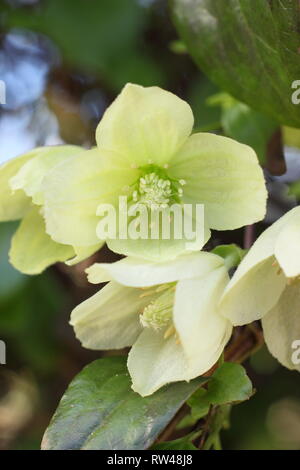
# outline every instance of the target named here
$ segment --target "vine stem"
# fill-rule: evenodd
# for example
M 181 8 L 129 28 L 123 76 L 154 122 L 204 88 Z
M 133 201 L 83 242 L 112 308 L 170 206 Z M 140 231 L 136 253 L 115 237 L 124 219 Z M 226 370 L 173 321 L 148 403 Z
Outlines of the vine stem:
M 244 239 L 243 241 L 244 249 L 248 250 L 252 245 L 254 241 L 255 237 L 255 225 L 253 224 L 245 227 L 244 232 Z

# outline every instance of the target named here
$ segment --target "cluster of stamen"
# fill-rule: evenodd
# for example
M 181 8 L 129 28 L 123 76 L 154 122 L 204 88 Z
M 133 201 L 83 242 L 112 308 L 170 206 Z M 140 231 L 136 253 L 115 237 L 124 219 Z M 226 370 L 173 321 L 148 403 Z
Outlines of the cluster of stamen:
M 143 204 L 152 209 L 161 208 L 166 208 L 173 201 L 178 203 L 183 194 L 182 186 L 186 183 L 184 180 L 175 181 L 163 176 L 163 177 L 154 172 L 150 172 L 141 177 L 132 196 L 134 203 Z
M 163 329 L 169 325 L 172 321 L 172 312 L 173 308 L 175 287 L 169 284 L 166 284 L 144 293 L 142 296 L 149 295 L 157 297 L 149 303 L 145 308 L 140 318 L 141 324 L 145 327 L 151 327 L 157 330 Z M 160 295 L 158 294 L 163 291 Z

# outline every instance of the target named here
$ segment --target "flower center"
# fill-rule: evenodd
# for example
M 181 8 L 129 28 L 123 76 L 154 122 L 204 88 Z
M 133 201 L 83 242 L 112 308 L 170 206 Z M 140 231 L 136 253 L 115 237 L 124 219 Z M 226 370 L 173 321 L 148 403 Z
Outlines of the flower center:
M 159 330 L 166 327 L 171 324 L 175 290 L 173 286 L 166 285 L 165 288 L 166 290 L 158 297 L 147 306 L 140 317 L 141 322 L 144 327 L 151 327 L 156 330 Z
M 133 193 L 132 197 L 134 202 L 139 204 L 143 204 L 150 208 L 156 209 L 157 208 L 165 208 L 173 202 L 179 202 L 183 194 L 182 186 L 185 184 L 185 180 L 176 180 L 169 177 L 168 176 L 165 171 L 153 165 L 142 168 L 145 172 L 143 176 L 139 180 L 136 185 L 136 188 Z

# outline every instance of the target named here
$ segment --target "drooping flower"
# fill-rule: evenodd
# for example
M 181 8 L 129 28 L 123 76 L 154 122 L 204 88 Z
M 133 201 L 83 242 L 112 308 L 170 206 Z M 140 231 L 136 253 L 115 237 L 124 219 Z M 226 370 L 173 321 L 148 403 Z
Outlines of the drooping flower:
M 206 251 L 179 256 L 176 260 L 156 263 L 135 258 L 126 258 L 111 264 L 95 264 L 88 269 L 89 281 L 93 283 L 110 282 L 97 293 L 75 308 L 71 316 L 71 322 L 78 338 L 86 348 L 99 350 L 116 349 L 132 346 L 128 359 L 128 367 L 133 383 L 132 388 L 143 396 L 150 395 L 165 384 L 176 381 L 189 380 L 209 370 L 219 358 L 231 334 L 232 328 L 231 323 L 218 313 L 217 303 L 229 279 L 223 258 Z
M 12 239 L 10 254 L 10 261 L 17 269 L 27 274 L 38 274 L 48 266 L 58 261 L 70 260 L 70 264 L 80 261 L 101 247 L 98 239 L 98 245 L 91 247 L 77 247 L 55 242 L 45 231 L 45 223 L 43 217 L 43 207 L 44 197 L 42 187 L 45 174 L 64 160 L 84 151 L 79 147 L 66 145 L 38 148 L 7 162 L 0 167 L 0 221 L 22 220 Z
M 44 185 L 45 195 L 45 214 L 47 231 L 56 242 L 77 246 L 92 246 L 105 238 L 112 251 L 156 261 L 170 259 L 186 251 L 186 237 L 173 237 L 173 229 L 168 240 L 161 237 L 130 237 L 121 235 L 127 227 L 127 221 L 120 222 L 116 236 L 103 236 L 102 225 L 103 216 L 102 209 L 104 203 L 114 205 L 118 220 L 122 219 L 123 208 L 119 209 L 120 196 L 127 198 L 130 207 L 145 207 L 147 211 L 166 213 L 173 204 L 204 205 L 205 217 L 204 238 L 195 244 L 192 250 L 199 250 L 211 235 L 209 229 L 224 230 L 235 229 L 262 219 L 265 213 L 266 192 L 263 174 L 253 150 L 249 147 L 227 138 L 207 133 L 191 134 L 193 123 L 193 114 L 188 104 L 171 93 L 156 87 L 146 88 L 128 83 L 105 113 L 96 131 L 97 148 L 67 160 L 46 176 Z
M 220 303 L 220 311 L 235 325 L 242 325 L 256 320 L 261 319 L 266 343 L 271 353 L 287 368 L 300 370 L 300 366 L 293 359 L 295 341 L 300 341 L 300 207 L 296 207 L 282 217 L 261 234 L 242 261 L 226 288 Z

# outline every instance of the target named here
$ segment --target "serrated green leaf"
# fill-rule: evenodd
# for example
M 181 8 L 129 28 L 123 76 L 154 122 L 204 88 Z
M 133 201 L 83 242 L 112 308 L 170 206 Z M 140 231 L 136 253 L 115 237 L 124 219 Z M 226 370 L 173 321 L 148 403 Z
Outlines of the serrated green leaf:
M 293 82 L 300 78 L 299 43 L 299 32 L 300 10 L 298 0 L 171 0 L 175 24 L 182 39 L 198 65 L 213 81 L 240 101 L 282 123 L 295 127 L 300 127 L 300 106 L 292 103 L 292 95 L 295 91 L 292 87 Z
M 200 419 L 206 416 L 209 410 L 210 406 L 220 406 L 243 401 L 249 399 L 253 392 L 251 381 L 248 377 L 244 368 L 238 364 L 225 362 L 215 371 L 208 383 L 207 390 L 201 388 L 194 393 L 187 402 L 191 409 L 191 414 L 186 417 L 179 423 L 178 430 L 193 424 Z
M 248 377 L 244 368 L 239 364 L 225 362 L 222 366 L 217 369 L 214 373 L 211 380 L 208 385 L 209 402 L 214 405 L 220 405 L 243 401 L 249 399 L 253 393 L 251 381 Z
M 124 450 L 145 449 L 151 446 L 158 436 L 174 416 L 180 407 L 199 386 L 206 382 L 207 378 L 198 378 L 188 383 L 181 382 L 165 387 L 149 397 L 143 398 L 131 390 L 131 382 L 127 369 L 125 357 L 110 357 L 95 361 L 86 367 L 71 383 L 62 399 L 54 416 L 44 436 L 42 448 L 52 450 L 70 449 L 93 450 Z

